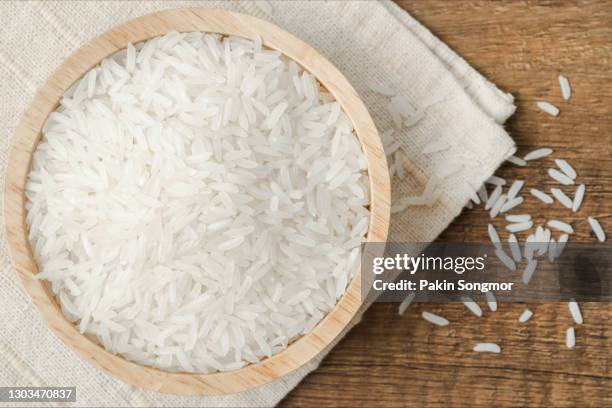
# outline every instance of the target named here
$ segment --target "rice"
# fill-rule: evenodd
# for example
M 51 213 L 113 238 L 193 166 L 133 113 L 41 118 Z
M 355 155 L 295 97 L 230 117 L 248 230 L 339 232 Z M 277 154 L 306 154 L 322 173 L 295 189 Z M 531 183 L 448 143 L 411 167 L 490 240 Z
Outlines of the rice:
M 508 215 L 505 217 L 506 221 L 513 223 L 527 222 L 531 220 L 531 215 L 527 214 L 517 214 L 515 215 Z
M 483 203 L 486 203 L 488 200 L 488 195 L 487 190 L 485 185 L 483 184 L 477 191 L 478 196 Z
M 498 344 L 494 343 L 478 343 L 474 346 L 473 351 L 478 352 L 480 352 L 501 353 L 501 348 Z
M 571 95 L 571 89 L 569 81 L 565 76 L 559 74 L 558 79 L 559 83 L 562 94 L 564 100 L 568 101 L 570 99 Z
M 523 197 L 514 197 L 516 198 L 508 199 L 500 209 L 499 213 L 504 213 L 511 210 L 516 207 L 523 203 L 524 199 Z
M 573 212 L 577 212 L 579 210 L 584 198 L 586 187 L 584 184 L 581 184 L 577 187 L 572 204 L 572 210 Z
M 554 201 L 552 197 L 551 197 L 547 194 L 541 191 L 534 188 L 533 187 L 530 191 L 531 195 L 532 195 L 537 198 L 541 201 L 546 204 L 550 204 Z
M 476 189 L 469 183 L 468 183 L 465 189 L 467 195 L 473 203 L 477 205 L 481 202 L 480 198 L 477 193 L 477 189 Z
M 523 159 L 526 161 L 534 160 L 542 158 L 547 156 L 553 153 L 553 150 L 549 148 L 540 148 L 535 150 L 534 150 L 525 155 Z
M 494 292 L 490 291 L 486 291 L 488 292 L 485 292 L 486 301 L 488 306 L 491 311 L 497 311 L 498 305 Z
M 518 166 L 526 166 L 527 164 L 528 163 L 524 160 L 520 158 L 513 155 L 509 157 L 508 157 L 506 161 L 507 161 L 514 164 Z
M 512 271 L 516 271 L 516 265 L 514 261 L 505 253 L 503 249 L 499 248 L 495 250 L 495 253 L 498 258 L 506 267 Z
M 530 281 L 536 269 L 537 265 L 537 260 L 533 259 L 529 256 L 525 255 L 525 256 L 528 260 L 528 262 L 523 272 L 522 276 L 522 280 L 524 284 L 528 284 Z
M 574 184 L 574 180 L 563 173 L 555 169 L 549 169 L 548 172 L 549 176 L 558 182 L 564 185 L 572 185 Z
M 524 257 L 528 260 L 533 258 L 534 252 L 536 248 L 535 243 L 535 236 L 534 234 L 530 234 L 525 240 L 523 253 Z
M 422 314 L 423 319 L 435 325 L 440 326 L 447 326 L 450 322 L 445 318 L 430 312 L 424 311 Z
M 562 221 L 558 220 L 550 220 L 547 222 L 547 226 L 569 234 L 573 233 L 574 231 L 571 225 Z
M 580 325 L 583 323 L 583 319 L 581 311 L 579 306 L 577 302 L 573 299 L 572 300 L 568 302 L 568 306 L 571 316 L 575 323 Z
M 462 296 L 461 299 L 463 303 L 475 316 L 480 317 L 482 316 L 482 310 L 478 304 L 471 298 L 467 296 Z
M 538 108 L 542 111 L 552 116 L 558 116 L 560 112 L 560 110 L 554 105 L 549 102 L 545 101 L 538 101 L 537 104 Z
M 506 230 L 512 233 L 515 233 L 523 231 L 528 230 L 533 226 L 533 222 L 532 221 L 528 221 L 526 222 L 522 222 L 518 223 L 510 224 L 506 226 Z
M 604 242 L 606 240 L 606 236 L 605 233 L 598 220 L 592 217 L 588 217 L 588 221 L 590 225 L 592 230 L 597 238 L 600 242 Z
M 486 180 L 486 183 L 495 185 L 500 186 L 502 186 L 506 184 L 506 180 L 500 177 L 493 175 Z
M 488 224 L 488 233 L 491 241 L 496 248 L 501 248 L 501 241 L 499 236 L 495 228 L 492 224 Z
M 40 272 L 37 278 L 48 280 L 67 318 L 108 350 L 132 361 L 170 371 L 209 372 L 234 369 L 281 352 L 291 342 L 310 331 L 334 306 L 358 268 L 360 245 L 369 225 L 367 164 L 349 119 L 332 96 L 311 75 L 277 51 L 262 48 L 261 41 L 199 33 L 172 33 L 135 45 L 95 66 L 62 100 L 59 108 L 50 114 L 34 156 L 26 187 L 29 237 Z
M 554 197 L 564 206 L 567 208 L 572 209 L 573 205 L 573 201 L 561 190 L 557 188 L 551 188 L 551 192 Z
M 414 299 L 416 294 L 412 291 L 400 304 L 398 308 L 398 311 L 399 315 L 403 315 L 410 305 Z
M 555 250 L 555 254 L 554 258 L 556 259 L 559 258 L 563 251 L 565 247 L 565 246 L 569 239 L 569 235 L 567 234 L 562 234 L 557 241 L 557 244 Z
M 501 194 L 500 196 L 493 206 L 490 212 L 490 218 L 495 218 L 499 213 L 502 207 L 503 207 L 507 200 L 507 198 L 506 194 Z
M 548 248 L 549 242 L 551 237 L 551 233 L 549 229 L 545 229 L 541 226 L 538 226 L 536 230 L 535 241 L 537 247 L 538 255 L 540 256 L 545 254 Z
M 527 309 L 525 309 L 519 317 L 518 320 L 521 323 L 525 323 L 530 320 L 533 315 L 533 313 L 531 310 Z
M 524 184 L 524 181 L 520 180 L 516 180 L 509 189 L 507 193 L 507 196 L 509 200 L 510 200 L 517 196 Z
M 515 262 L 519 263 L 522 259 L 522 256 L 519 244 L 517 239 L 515 235 L 511 233 L 509 236 L 508 241 L 512 256 Z
M 555 239 L 551 238 L 548 245 L 548 251 L 547 249 L 548 254 L 548 258 L 549 262 L 553 263 L 555 259 L 557 251 L 557 243 Z
M 489 196 L 486 202 L 485 206 L 485 210 L 490 210 L 494 205 L 500 197 L 502 193 L 502 187 L 501 185 L 497 185 Z
M 577 176 L 576 172 L 573 168 L 566 160 L 560 159 L 555 159 L 555 162 L 561 171 L 566 175 L 573 180 L 575 180 Z
M 566 330 L 566 348 L 571 349 L 575 347 L 575 328 L 571 327 Z

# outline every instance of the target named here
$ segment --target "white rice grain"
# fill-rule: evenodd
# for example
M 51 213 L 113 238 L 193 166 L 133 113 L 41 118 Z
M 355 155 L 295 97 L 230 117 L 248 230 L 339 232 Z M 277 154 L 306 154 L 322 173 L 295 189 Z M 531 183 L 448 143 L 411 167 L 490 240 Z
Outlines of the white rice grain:
M 443 317 L 437 315 L 430 312 L 424 311 L 422 314 L 423 319 L 435 325 L 440 326 L 447 326 L 449 323 L 449 321 Z
M 573 320 L 577 324 L 581 325 L 583 322 L 583 317 L 579 306 L 577 302 L 573 299 L 571 299 L 568 303 L 568 307 Z
M 524 181 L 520 180 L 516 180 L 509 189 L 507 193 L 507 196 L 509 200 L 510 200 L 517 196 L 524 184 Z
M 573 212 L 577 212 L 580 208 L 584 198 L 586 188 L 585 184 L 581 184 L 577 187 L 572 204 L 572 210 Z
M 483 184 L 477 191 L 478 196 L 483 203 L 486 203 L 488 200 L 488 193 L 485 185 Z
M 478 352 L 482 352 L 497 353 L 497 354 L 501 353 L 501 348 L 498 344 L 494 343 L 478 343 L 474 346 L 473 351 Z
M 501 241 L 499 236 L 495 228 L 492 224 L 488 224 L 488 231 L 489 237 L 494 246 L 499 249 L 501 248 Z
M 548 249 L 548 259 L 550 263 L 553 263 L 555 260 L 557 249 L 558 244 L 554 238 L 551 238 L 549 242 Z
M 477 193 L 477 189 L 473 188 L 475 187 L 469 183 L 468 183 L 465 188 L 466 193 L 467 195 L 473 203 L 477 205 L 481 203 L 480 197 Z
M 566 347 L 569 349 L 573 349 L 575 346 L 575 330 L 572 326 L 566 330 Z
M 491 311 L 497 311 L 498 305 L 497 300 L 494 293 L 492 291 L 489 291 L 485 292 L 486 301 L 488 306 Z
M 501 194 L 500 196 L 493 206 L 490 212 L 490 218 L 495 218 L 499 213 L 502 207 L 503 207 L 507 200 L 507 196 L 505 194 Z
M 548 169 L 548 172 L 549 176 L 558 182 L 564 185 L 572 185 L 574 184 L 574 180 L 556 169 Z
M 547 222 L 547 226 L 558 230 L 564 232 L 568 234 L 572 234 L 574 231 L 571 225 L 562 221 L 558 220 L 550 220 Z
M 482 310 L 478 304 L 471 298 L 467 296 L 462 296 L 461 299 L 466 308 L 472 312 L 475 316 L 480 317 L 482 316 Z
M 560 159 L 555 159 L 555 162 L 561 171 L 566 175 L 573 180 L 575 180 L 577 176 L 576 172 L 573 168 L 566 160 Z
M 572 209 L 573 205 L 573 201 L 561 190 L 557 188 L 551 188 L 551 192 L 554 197 L 564 206 L 567 208 Z
M 568 101 L 570 99 L 571 95 L 571 89 L 569 81 L 566 76 L 560 75 L 559 74 L 558 79 L 559 83 L 562 94 L 564 100 Z
M 510 234 L 508 239 L 509 247 L 510 247 L 512 256 L 515 262 L 519 263 L 522 259 L 522 256 L 519 244 L 517 239 L 515 235 L 514 234 Z
M 518 223 L 510 224 L 506 226 L 506 230 L 512 233 L 515 233 L 528 230 L 533 226 L 533 222 L 531 221 L 527 221 L 529 222 L 522 222 Z
M 407 295 L 405 299 L 401 302 L 398 308 L 399 315 L 403 315 L 410 305 L 414 299 L 416 294 L 412 291 L 411 293 Z
M 524 199 L 523 197 L 514 197 L 516 198 L 508 199 L 500 209 L 500 213 L 504 213 L 511 210 L 516 207 L 523 203 Z
M 533 187 L 530 191 L 531 195 L 532 195 L 537 198 L 541 201 L 546 204 L 550 204 L 554 201 L 552 197 L 551 197 L 547 194 L 541 191 L 534 188 Z
M 533 259 L 530 258 L 526 256 L 528 258 L 528 262 L 523 272 L 522 276 L 522 280 L 524 284 L 528 284 L 530 281 L 536 269 L 537 265 L 537 260 Z
M 520 158 L 513 155 L 509 157 L 505 160 L 507 161 L 518 166 L 526 166 L 527 164 L 527 162 L 523 159 Z
M 540 256 L 545 254 L 548 248 L 550 239 L 551 238 L 551 234 L 550 230 L 546 229 L 539 225 L 536 230 L 535 241 L 537 247 L 538 255 Z
M 502 187 L 501 185 L 497 185 L 494 189 L 492 193 L 491 193 L 486 201 L 485 208 L 485 210 L 490 210 L 494 205 L 500 197 L 502 193 Z
M 589 216 L 588 221 L 590 225 L 592 230 L 597 238 L 600 242 L 604 242 L 606 239 L 606 235 L 598 220 L 594 218 Z
M 554 258 L 557 259 L 560 257 L 565 247 L 565 246 L 569 239 L 569 235 L 567 234 L 562 234 L 559 238 L 556 245 Z
M 505 253 L 503 249 L 497 249 L 496 248 L 495 253 L 498 258 L 506 267 L 512 271 L 516 271 L 516 265 L 512 258 L 511 258 Z
M 513 223 L 527 222 L 531 220 L 531 215 L 527 214 L 518 214 L 516 215 L 508 215 L 505 217 L 506 221 Z
M 547 156 L 553 153 L 553 150 L 549 148 L 540 148 L 530 152 L 523 157 L 524 161 L 529 161 L 539 159 Z
M 486 180 L 486 183 L 495 185 L 500 186 L 502 186 L 506 184 L 506 180 L 500 177 L 493 175 Z
M 560 112 L 560 110 L 554 105 L 549 102 L 545 101 L 538 101 L 537 104 L 538 108 L 542 111 L 552 116 L 558 116 Z
M 518 320 L 521 323 L 525 323 L 530 320 L 533 315 L 533 313 L 531 310 L 527 309 L 525 309 L 519 317 Z
M 525 240 L 524 249 L 523 253 L 525 258 L 529 260 L 533 258 L 533 254 L 535 250 L 537 247 L 535 241 L 535 236 L 534 234 L 530 234 Z

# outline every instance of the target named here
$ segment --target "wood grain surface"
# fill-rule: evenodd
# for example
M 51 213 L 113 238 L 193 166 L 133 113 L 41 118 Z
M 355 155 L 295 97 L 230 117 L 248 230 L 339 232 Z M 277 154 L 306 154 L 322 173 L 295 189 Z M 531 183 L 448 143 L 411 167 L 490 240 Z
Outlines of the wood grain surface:
M 481 319 L 471 315 L 462 304 L 434 305 L 415 305 L 403 316 L 397 315 L 397 304 L 376 304 L 367 312 L 362 321 L 326 358 L 319 369 L 306 378 L 283 402 L 282 406 L 387 406 L 391 407 L 424 406 L 538 406 L 599 407 L 612 406 L 612 304 L 582 304 L 585 323 L 576 327 L 577 348 L 568 351 L 565 346 L 565 330 L 572 322 L 565 303 L 528 304 L 535 316 L 527 324 L 519 325 L 516 321 L 526 305 L 502 303 L 496 313 L 486 311 Z M 532 214 L 537 223 L 552 217 L 572 220 L 576 232 L 572 239 L 593 241 L 586 219 L 588 215 L 596 215 L 612 239 L 612 1 L 489 1 L 411 0 L 398 3 L 498 86 L 514 95 L 518 109 L 506 127 L 519 146 L 519 156 L 537 147 L 547 146 L 555 149 L 555 156 L 569 161 L 578 172 L 579 182 L 587 183 L 587 193 L 582 209 L 573 215 L 558 205 L 544 209 L 535 199 L 527 199 L 521 208 Z M 480 208 L 463 213 L 439 239 L 447 241 L 477 241 L 486 239 L 487 214 Z M 526 169 L 506 164 L 498 173 L 510 180 L 520 178 L 547 190 L 553 186 L 545 172 L 554 162 L 548 159 L 530 163 Z M 454 322 L 444 328 L 434 327 L 419 318 L 423 309 L 438 312 Z M 471 352 L 474 342 L 496 341 L 504 348 L 501 355 L 484 355 Z M 538 111 L 534 102 L 545 98 L 561 108 L 560 117 L 553 118 Z M 569 103 L 562 100 L 557 79 L 558 72 L 570 78 L 573 94 Z

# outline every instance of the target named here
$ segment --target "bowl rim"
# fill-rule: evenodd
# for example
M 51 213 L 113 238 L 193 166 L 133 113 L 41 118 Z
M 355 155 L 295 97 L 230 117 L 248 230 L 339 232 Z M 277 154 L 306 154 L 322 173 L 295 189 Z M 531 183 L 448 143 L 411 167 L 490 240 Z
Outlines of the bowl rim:
M 294 341 L 284 350 L 270 357 L 236 370 L 206 374 L 167 371 L 138 364 L 111 353 L 81 333 L 63 315 L 47 285 L 34 278 L 37 268 L 28 239 L 28 229 L 25 219 L 25 184 L 31 163 L 32 155 L 40 139 L 42 127 L 47 117 L 57 106 L 62 95 L 89 70 L 105 58 L 125 48 L 128 42 L 136 43 L 174 31 L 183 32 L 199 31 L 231 35 L 253 39 L 259 34 L 265 46 L 282 52 L 305 68 L 335 97 L 351 120 L 367 160 L 371 199 L 371 213 L 366 242 L 385 242 L 388 234 L 390 211 L 390 182 L 386 159 L 377 130 L 367 109 L 357 93 L 339 70 L 312 47 L 272 23 L 247 15 L 218 9 L 198 8 L 178 8 L 147 14 L 116 26 L 83 45 L 68 57 L 37 91 L 31 103 L 24 113 L 11 140 L 7 162 L 4 201 L 5 232 L 11 261 L 22 283 L 45 322 L 62 341 L 94 366 L 131 385 L 160 392 L 185 395 L 216 395 L 240 392 L 271 382 L 303 366 L 334 342 L 362 306 L 360 268 L 356 272 L 345 293 L 330 312 L 307 334 Z

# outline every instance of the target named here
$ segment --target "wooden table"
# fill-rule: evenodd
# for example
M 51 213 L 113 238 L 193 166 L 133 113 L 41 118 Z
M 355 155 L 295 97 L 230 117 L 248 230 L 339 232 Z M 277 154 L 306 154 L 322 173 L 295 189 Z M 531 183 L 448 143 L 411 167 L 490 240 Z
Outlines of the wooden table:
M 526 305 L 502 303 L 497 313 L 486 311 L 481 319 L 471 315 L 462 304 L 432 305 L 415 305 L 403 316 L 397 315 L 397 304 L 375 304 L 365 315 L 362 322 L 326 357 L 320 368 L 306 378 L 281 404 L 288 406 L 462 406 L 481 407 L 504 406 L 612 406 L 612 304 L 582 304 L 585 324 L 576 327 L 577 346 L 572 351 L 565 348 L 565 330 L 572 322 L 565 303 L 529 304 L 535 315 L 527 324 L 519 325 L 516 320 Z M 578 172 L 579 180 L 587 185 L 587 194 L 581 211 L 572 217 L 576 232 L 572 239 L 594 240 L 585 219 L 590 214 L 596 215 L 612 240 L 612 2 L 600 0 L 586 1 L 517 1 L 409 0 L 398 3 L 425 25 L 489 79 L 515 96 L 518 110 L 508 123 L 507 129 L 519 145 L 519 154 L 544 145 L 556 150 L 555 156 L 567 159 Z M 439 239 L 450 241 L 477 241 L 486 239 L 487 214 L 480 208 L 462 214 Z M 552 158 L 531 163 L 527 169 L 506 164 L 498 174 L 509 179 L 527 178 L 547 189 L 552 187 L 544 170 L 552 165 Z M 423 309 L 441 313 L 452 322 L 462 322 L 442 328 L 435 327 L 419 318 Z M 497 341 L 504 348 L 501 355 L 476 354 L 470 350 L 479 341 Z M 560 117 L 553 118 L 538 111 L 534 103 L 541 98 L 557 104 L 561 110 Z M 570 78 L 573 94 L 569 103 L 562 100 L 557 79 L 558 72 Z M 542 222 L 545 215 L 537 201 L 528 198 L 522 208 Z M 555 210 L 547 209 L 546 216 L 568 218 L 567 211 L 555 205 Z

